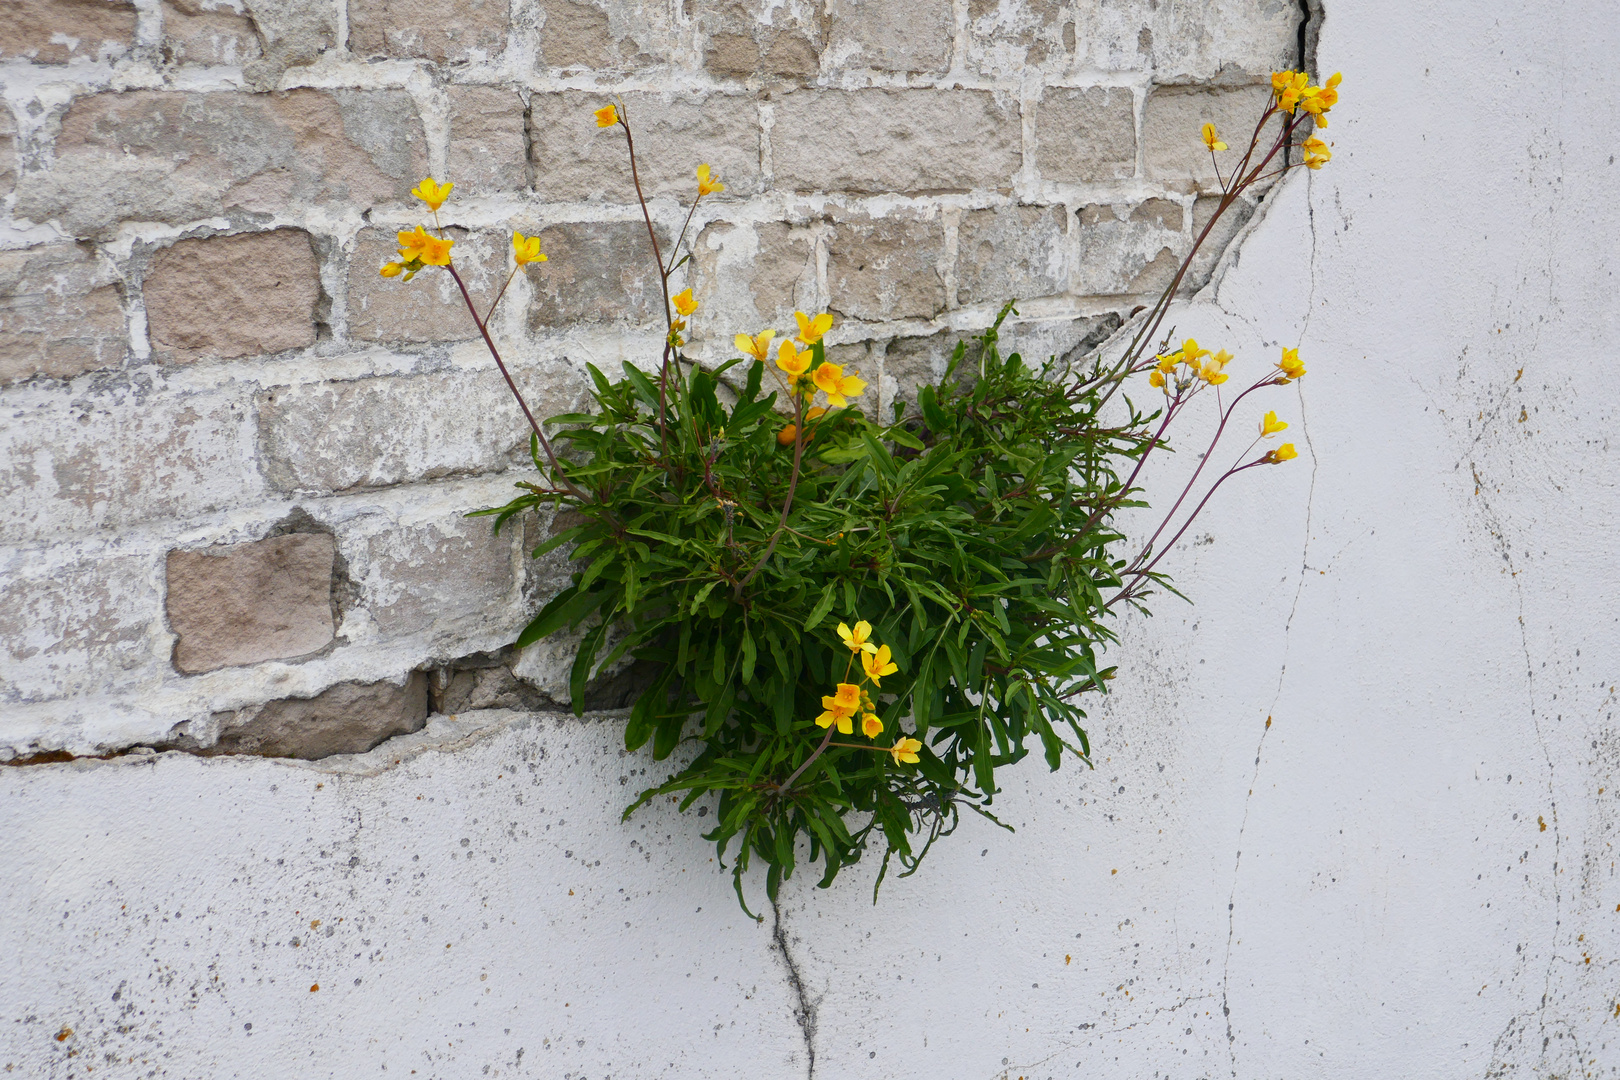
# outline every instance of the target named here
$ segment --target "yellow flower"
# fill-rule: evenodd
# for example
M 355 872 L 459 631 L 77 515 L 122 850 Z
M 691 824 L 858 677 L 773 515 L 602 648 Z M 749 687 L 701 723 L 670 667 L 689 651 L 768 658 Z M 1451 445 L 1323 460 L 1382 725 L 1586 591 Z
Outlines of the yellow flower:
M 823 728 L 829 727 L 836 723 L 840 734 L 852 734 L 853 730 L 852 720 L 853 711 L 845 712 L 834 707 L 834 698 L 823 696 L 822 701 L 825 711 L 816 718 L 817 725 Z
M 746 334 L 737 334 L 734 339 L 734 345 L 739 352 L 745 355 L 750 355 L 763 362 L 769 360 L 769 345 L 775 334 L 774 330 L 767 329 L 752 337 Z
M 698 181 L 698 187 L 699 197 L 710 194 L 725 191 L 725 185 L 716 179 L 711 179 L 710 166 L 706 163 L 700 165 L 697 169 L 696 174 Z
M 615 105 L 610 104 L 594 111 L 594 115 L 599 128 L 605 128 L 613 126 L 620 122 Z
M 1210 350 L 1200 348 L 1196 340 L 1188 338 L 1184 341 L 1180 353 L 1180 359 L 1190 366 L 1197 367 L 1197 361 L 1203 357 L 1211 355 Z
M 689 316 L 698 308 L 698 303 L 693 297 L 691 288 L 687 288 L 671 298 L 673 305 L 678 313 L 683 316 Z
M 411 261 L 420 257 L 430 237 L 419 224 L 412 232 L 397 232 L 397 238 L 400 255 L 407 261 Z
M 811 345 L 819 341 L 832 326 L 832 315 L 825 312 L 817 315 L 813 318 L 807 316 L 803 313 L 795 311 L 795 317 L 799 330 L 797 337 L 799 341 L 806 345 Z
M 808 352 L 802 353 L 797 350 L 792 341 L 783 341 L 780 346 L 776 362 L 778 367 L 796 381 L 807 372 L 811 361 L 811 356 Z
M 1282 357 L 1277 366 L 1282 373 L 1281 381 L 1286 382 L 1301 378 L 1307 371 L 1298 356 L 1298 349 L 1291 349 L 1283 348 Z
M 1171 353 L 1156 356 L 1158 362 L 1156 366 L 1158 372 L 1165 375 L 1171 374 L 1181 359 L 1180 351 Z
M 1302 146 L 1304 153 L 1304 164 L 1309 168 L 1315 170 L 1319 169 L 1332 158 L 1332 154 L 1327 145 L 1324 141 L 1314 136 L 1305 140 Z
M 1165 376 L 1162 371 L 1156 369 L 1149 374 L 1149 382 L 1151 386 L 1158 388 L 1162 388 L 1166 386 Z
M 792 445 L 797 436 L 797 426 L 793 424 L 788 424 L 778 433 L 777 438 L 779 445 L 785 446 Z M 819 407 L 809 409 L 806 415 L 807 423 L 812 422 L 820 416 L 825 414 L 826 410 Z M 807 431 L 805 443 L 812 441 L 814 437 L 813 431 Z
M 432 210 L 437 211 L 442 204 L 447 200 L 454 183 L 450 183 L 440 186 L 430 176 L 423 179 L 415 189 L 410 193 L 425 202 Z
M 1293 443 L 1286 443 L 1266 454 L 1262 460 L 1275 464 L 1294 459 L 1298 456 Z
M 1300 108 L 1315 117 L 1317 125 L 1325 128 L 1328 124 L 1326 113 L 1338 100 L 1337 87 L 1342 80 L 1342 75 L 1337 72 L 1320 87 L 1307 87 L 1301 92 Z
M 845 623 L 839 622 L 837 629 L 838 635 L 853 652 L 860 652 L 875 655 L 878 651 L 878 647 L 869 641 L 872 626 L 864 620 L 858 622 L 852 631 Z
M 521 266 L 532 262 L 541 262 L 548 261 L 548 257 L 541 252 L 540 238 L 536 236 L 525 237 L 521 232 L 514 232 L 512 244 L 516 263 Z
M 1305 72 L 1284 71 L 1272 74 L 1272 87 L 1280 109 L 1292 115 L 1307 87 L 1308 77 Z
M 827 394 L 829 402 L 834 406 L 841 407 L 847 405 L 847 397 L 860 395 L 867 385 L 865 381 L 853 375 L 844 376 L 840 365 L 825 362 L 818 366 L 813 375 L 813 381 L 817 387 Z
M 1198 377 L 1208 385 L 1219 385 L 1227 381 L 1229 377 L 1218 365 L 1210 361 L 1197 370 Z
M 1285 430 L 1289 425 L 1285 422 L 1279 420 L 1274 411 L 1268 411 L 1262 420 L 1260 426 L 1260 433 L 1262 437 L 1267 437 Z
M 922 748 L 922 744 L 919 740 L 907 737 L 897 741 L 889 751 L 893 757 L 896 764 L 915 763 L 919 760 L 917 752 Z
M 443 239 L 430 235 L 425 235 L 423 244 L 418 255 L 422 262 L 429 265 L 445 266 L 451 262 L 450 250 L 455 241 L 451 239 Z
M 388 262 L 380 270 L 381 277 L 392 278 L 398 276 L 404 269 L 403 264 L 396 262 Z
M 883 730 L 883 725 L 879 717 L 873 713 L 869 712 L 862 715 L 862 734 L 869 739 L 875 739 Z
M 891 651 L 888 645 L 880 646 L 874 653 L 861 652 L 861 661 L 864 671 L 874 686 L 881 686 L 880 680 L 882 676 L 888 675 L 898 671 L 897 665 L 891 662 Z
M 1211 123 L 1205 123 L 1201 130 L 1201 137 L 1204 144 L 1211 152 L 1228 150 L 1227 144 L 1218 139 L 1215 126 Z

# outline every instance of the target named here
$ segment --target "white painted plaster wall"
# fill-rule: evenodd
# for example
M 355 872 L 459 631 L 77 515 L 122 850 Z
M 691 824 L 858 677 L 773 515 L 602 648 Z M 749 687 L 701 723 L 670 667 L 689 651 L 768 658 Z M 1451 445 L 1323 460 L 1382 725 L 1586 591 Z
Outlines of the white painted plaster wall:
M 22 1076 L 313 1077 L 799 1077 L 866 1077 L 1620 1077 L 1620 891 L 1612 848 L 1620 815 L 1620 738 L 1612 719 L 1620 676 L 1620 496 L 1613 476 L 1620 373 L 1609 354 L 1620 316 L 1613 269 L 1620 170 L 1611 160 L 1620 20 L 1603 0 L 1544 5 L 1339 0 L 1330 9 L 1319 47 L 1323 71 L 1346 71 L 1331 167 L 1290 181 L 1214 290 L 1178 314 L 1179 326 L 1257 366 L 1297 343 L 1311 375 L 1269 403 L 1294 422 L 1302 459 L 1238 488 L 1211 513 L 1175 567 L 1197 602 L 1127 623 L 1116 695 L 1095 717 L 1096 771 L 1012 773 L 1000 811 L 1016 835 L 970 821 L 910 880 L 891 880 L 874 908 L 867 870 L 823 892 L 796 878 L 763 926 L 741 917 L 692 822 L 658 806 L 624 826 L 616 815 L 651 763 L 620 752 L 612 723 L 490 715 L 446 721 L 361 759 L 310 764 L 170 755 L 0 771 L 0 1066 Z

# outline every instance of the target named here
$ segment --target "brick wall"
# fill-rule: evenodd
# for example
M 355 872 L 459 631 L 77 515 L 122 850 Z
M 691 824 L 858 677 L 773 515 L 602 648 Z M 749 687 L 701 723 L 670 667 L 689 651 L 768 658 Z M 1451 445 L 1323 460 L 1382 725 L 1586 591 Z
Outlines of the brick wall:
M 487 299 L 509 267 L 508 228 L 541 233 L 551 260 L 517 277 L 492 328 L 538 413 L 560 412 L 584 401 L 584 363 L 656 362 L 656 290 L 617 132 L 599 133 L 588 114 L 612 92 L 628 104 L 658 225 L 677 231 L 697 162 L 709 162 L 729 188 L 698 211 L 687 280 L 703 303 L 691 331 L 696 356 L 723 358 L 735 331 L 788 326 L 793 309 L 835 311 L 831 343 L 873 383 L 882 407 L 940 368 L 951 347 L 1013 295 L 1026 300 L 1015 340 L 1037 355 L 1091 349 L 1162 288 L 1208 213 L 1210 176 L 1194 135 L 1206 118 L 1235 131 L 1256 106 L 1267 71 L 1299 62 L 1300 5 L 1282 0 L 1175 5 L 1149 0 L 435 0 L 13 0 L 0 12 L 0 757 L 155 745 L 315 756 L 417 727 L 428 710 L 565 701 L 558 642 L 517 659 L 501 651 L 567 572 L 559 556 L 531 566 L 523 551 L 551 526 L 539 520 L 497 536 L 465 510 L 504 501 L 524 469 L 525 429 L 498 375 L 439 273 L 405 285 L 377 277 L 394 229 L 420 220 L 408 189 L 425 173 L 459 185 L 444 213 L 473 292 Z

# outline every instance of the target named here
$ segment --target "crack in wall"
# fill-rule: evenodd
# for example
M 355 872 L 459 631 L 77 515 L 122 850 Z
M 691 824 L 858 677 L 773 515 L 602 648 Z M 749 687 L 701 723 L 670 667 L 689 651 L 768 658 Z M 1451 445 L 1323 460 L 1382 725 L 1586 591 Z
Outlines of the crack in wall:
M 817 1028 L 817 1013 L 815 1005 L 809 1000 L 800 971 L 790 952 L 782 922 L 780 904 L 772 898 L 773 923 L 772 934 L 774 946 L 780 955 L 787 974 L 787 982 L 796 997 L 795 1018 L 802 1031 L 808 1059 L 807 1068 L 807 1080 L 813 1080 L 815 1069 L 815 1055 L 814 1040 Z

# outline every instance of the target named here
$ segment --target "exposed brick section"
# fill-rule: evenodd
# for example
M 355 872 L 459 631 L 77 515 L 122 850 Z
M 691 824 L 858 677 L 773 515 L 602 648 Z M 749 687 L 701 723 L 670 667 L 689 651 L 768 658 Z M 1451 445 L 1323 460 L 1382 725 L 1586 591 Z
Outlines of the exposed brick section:
M 163 51 L 166 60 L 173 63 L 209 65 L 243 65 L 260 59 L 262 55 L 259 39 L 251 17 L 237 14 L 228 7 L 205 8 L 199 0 L 165 0 L 162 5 L 163 27 Z
M 312 345 L 316 339 L 316 308 L 320 293 L 317 264 L 308 235 L 300 230 L 284 229 L 267 232 L 184 240 L 155 254 L 143 286 L 153 358 L 173 363 L 279 353 Z
M 126 353 L 125 322 L 116 272 L 110 262 L 77 245 L 67 243 L 0 253 L 0 385 L 40 375 L 66 380 L 92 370 L 119 366 Z
M 718 78 L 744 80 L 759 78 L 805 81 L 815 78 L 819 71 L 822 42 L 822 23 L 809 12 L 784 6 L 768 6 L 768 0 L 698 0 L 692 5 L 695 19 L 703 35 L 703 68 Z
M 10 194 L 14 188 L 17 177 L 17 129 L 14 117 L 9 108 L 0 105 L 0 199 Z
M 1066 246 L 1066 211 L 1061 207 L 1038 207 L 1028 206 L 964 213 L 958 229 L 956 272 L 957 282 L 957 303 L 964 305 L 979 303 L 1001 304 L 1012 298 L 1026 299 L 1059 294 L 1067 289 L 1070 271 Z
M 669 28 L 653 26 L 650 17 L 657 10 L 650 5 L 632 5 L 611 0 L 538 0 L 537 6 L 544 15 L 540 31 L 541 65 L 566 72 L 589 71 L 621 73 L 668 62 L 668 37 L 657 32 Z
M 510 191 L 529 188 L 528 163 L 526 158 L 525 107 L 522 98 L 511 90 L 483 87 L 456 86 L 450 88 L 450 140 L 448 154 L 448 175 L 455 180 L 457 192 Z
M 385 263 L 399 260 L 397 229 L 365 229 L 359 235 L 349 269 L 349 335 L 356 340 L 413 343 L 461 340 L 478 337 L 478 330 L 451 275 L 439 268 L 426 268 L 407 283 L 402 277 L 383 278 L 379 271 Z M 456 240 L 451 255 L 481 315 L 487 312 L 509 264 L 507 235 L 494 233 L 469 234 L 465 229 L 445 229 L 445 235 Z
M 850 217 L 837 220 L 828 242 L 828 285 L 832 310 L 848 318 L 874 321 L 932 317 L 945 309 L 944 283 L 937 269 L 945 240 L 942 222 L 899 215 L 878 219 Z
M 153 638 L 162 603 L 155 560 L 98 553 L 42 564 L 37 557 L 21 562 L 15 560 L 0 571 L 0 665 L 7 675 L 0 682 L 0 702 L 24 702 L 125 689 L 158 665 L 161 646 Z
M 520 529 L 504 529 L 497 537 L 486 518 L 465 518 L 465 508 L 458 507 L 425 521 L 380 515 L 352 523 L 343 541 L 351 572 L 361 588 L 361 601 L 383 640 L 419 634 L 452 636 L 460 628 L 502 618 L 513 637 L 522 627 L 525 613 L 519 605 L 519 581 L 515 559 Z
M 26 57 L 38 63 L 61 64 L 76 60 L 106 60 L 122 55 L 133 45 L 136 26 L 136 11 L 131 0 L 8 0 L 0 6 L 0 59 Z
M 441 63 L 491 58 L 506 47 L 509 0 L 350 0 L 348 8 L 350 33 L 348 48 L 358 56 L 370 58 L 392 57 L 425 59 Z
M 1074 26 L 1068 5 L 1060 0 L 968 0 L 968 67 L 986 76 L 1003 78 L 1018 77 L 1030 68 L 1060 76 L 1075 50 Z
M 278 214 L 304 203 L 349 203 L 365 209 L 375 203 L 403 200 L 426 169 L 425 140 L 411 97 L 401 91 L 324 91 L 299 89 L 279 94 L 138 91 L 94 95 L 76 100 L 63 119 L 53 167 L 46 173 L 27 175 L 19 186 L 17 214 L 35 221 L 56 220 L 74 236 L 100 236 L 122 220 L 178 222 L 199 219 L 234 209 Z
M 704 332 L 711 324 L 725 341 L 727 328 L 742 327 L 789 326 L 793 310 L 815 307 L 817 283 L 816 228 L 791 225 L 784 222 L 767 222 L 752 226 L 718 222 L 705 228 L 696 241 L 694 262 L 694 290 L 702 305 L 694 324 L 694 335 Z
M 1229 208 L 1203 243 L 1183 279 L 1183 288 L 1190 291 L 1203 287 L 1210 279 L 1221 256 L 1253 214 L 1255 205 L 1246 201 L 1239 201 Z M 1194 240 L 1201 234 L 1210 221 L 1219 202 L 1219 196 L 1206 196 L 1196 200 L 1193 207 L 1191 236 Z
M 343 682 L 311 698 L 287 698 L 220 716 L 219 738 L 210 751 L 219 754 L 245 754 L 313 760 L 339 754 L 362 753 L 395 736 L 421 730 L 427 719 L 427 680 L 423 672 L 413 672 L 400 683 L 386 680 L 372 683 Z
M 1235 73 L 1262 74 L 1297 64 L 1297 32 L 1301 13 L 1297 3 L 1169 5 L 1161 0 L 1111 0 L 1107 3 L 1085 3 L 1074 5 L 1073 53 L 1076 66 L 1103 71 L 1154 71 L 1159 78 L 1176 81 L 1228 77 Z
M 1076 290 L 1090 295 L 1158 294 L 1168 284 L 1186 249 L 1183 224 L 1184 212 L 1180 203 L 1154 198 L 1135 207 L 1098 205 L 1084 207 L 1079 214 Z
M 177 670 L 187 674 L 306 655 L 322 649 L 333 640 L 332 581 L 335 552 L 332 536 L 322 533 L 295 533 L 253 542 L 168 553 L 166 608 L 170 626 L 177 636 L 172 660 Z
M 632 222 L 565 224 L 546 229 L 541 233 L 549 261 L 526 266 L 534 295 L 527 319 L 530 331 L 547 331 L 578 322 L 623 322 L 643 325 L 663 318 L 663 300 L 645 224 Z M 671 237 L 659 229 L 661 249 L 667 252 Z
M 1232 148 L 1221 157 L 1223 168 L 1241 160 L 1241 153 L 1270 92 L 1269 84 L 1235 88 L 1179 87 L 1157 87 L 1147 98 L 1142 125 L 1145 165 L 1148 178 L 1183 190 L 1220 191 L 1220 187 L 1209 153 L 1199 137 L 1203 123 L 1213 123 Z
M 799 191 L 912 192 L 1009 187 L 1022 159 L 1019 111 L 1013 101 L 998 102 L 991 92 L 872 89 L 855 91 L 803 90 L 784 95 L 776 104 L 772 143 L 776 187 Z
M 1044 180 L 1091 182 L 1102 179 L 1123 179 L 1134 175 L 1136 163 L 1134 101 L 1128 88 L 1048 89 L 1037 110 L 1037 166 Z
M 912 74 L 943 75 L 949 68 L 955 29 L 954 7 L 950 0 L 828 0 L 827 11 L 830 26 L 826 58 L 836 67 Z

